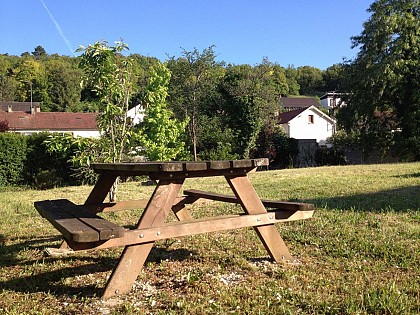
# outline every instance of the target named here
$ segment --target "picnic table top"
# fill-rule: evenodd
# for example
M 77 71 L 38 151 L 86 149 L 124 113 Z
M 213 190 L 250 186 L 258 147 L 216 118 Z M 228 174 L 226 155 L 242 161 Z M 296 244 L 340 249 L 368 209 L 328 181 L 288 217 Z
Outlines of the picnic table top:
M 91 166 L 95 172 L 100 173 L 112 172 L 142 175 L 140 174 L 161 173 L 200 172 L 200 173 L 213 172 L 218 172 L 235 171 L 239 169 L 243 169 L 248 171 L 260 166 L 268 166 L 269 162 L 267 158 L 260 158 L 256 159 L 229 160 L 213 161 L 187 161 L 155 162 L 121 163 L 92 163 Z

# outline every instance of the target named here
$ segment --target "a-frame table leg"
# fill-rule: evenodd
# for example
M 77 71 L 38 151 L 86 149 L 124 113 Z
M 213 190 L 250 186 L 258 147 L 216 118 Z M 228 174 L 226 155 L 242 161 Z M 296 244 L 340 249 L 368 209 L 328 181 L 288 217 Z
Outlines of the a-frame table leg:
M 242 207 L 247 214 L 259 214 L 266 213 L 267 211 L 264 206 L 252 185 L 247 176 L 225 176 L 226 179 L 234 193 L 240 202 Z M 287 247 L 274 224 L 269 224 L 269 225 L 254 227 L 258 235 L 269 254 L 276 262 L 295 262 L 295 259 L 291 255 Z
M 106 299 L 118 294 L 127 294 L 131 289 L 133 284 L 140 272 L 153 246 L 154 242 L 137 245 L 133 245 L 125 247 L 118 263 L 113 271 L 104 291 L 102 298 Z M 164 223 L 181 188 L 184 180 L 159 180 L 150 200 L 141 217 L 136 228 L 147 228 L 159 226 Z

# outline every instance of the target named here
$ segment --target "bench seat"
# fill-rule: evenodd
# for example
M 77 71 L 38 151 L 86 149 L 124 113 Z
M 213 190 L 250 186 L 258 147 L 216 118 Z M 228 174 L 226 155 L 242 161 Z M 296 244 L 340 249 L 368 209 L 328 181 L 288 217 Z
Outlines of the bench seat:
M 293 202 L 289 202 L 277 200 L 272 200 L 260 199 L 265 207 L 270 208 L 281 210 L 294 211 L 310 211 L 315 209 L 313 204 Z M 220 201 L 234 203 L 239 203 L 238 199 L 234 196 L 232 196 L 211 192 L 192 189 L 188 190 L 184 190 L 184 194 L 188 196 L 194 197 L 198 199 L 200 198 L 212 200 L 216 201 Z
M 67 240 L 75 242 L 90 242 L 103 241 L 124 236 L 125 228 L 108 221 L 101 217 L 85 209 L 81 206 L 77 205 L 66 199 L 59 199 L 57 200 L 47 200 L 34 202 L 34 205 L 38 212 L 54 226 L 64 237 Z

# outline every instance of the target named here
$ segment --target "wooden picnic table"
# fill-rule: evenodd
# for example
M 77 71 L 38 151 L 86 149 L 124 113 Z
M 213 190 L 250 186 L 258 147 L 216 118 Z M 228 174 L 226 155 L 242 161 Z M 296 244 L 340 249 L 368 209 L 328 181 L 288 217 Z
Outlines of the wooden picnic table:
M 115 295 L 128 293 L 141 270 L 156 240 L 248 227 L 253 226 L 269 255 L 277 262 L 295 262 L 293 258 L 275 226 L 274 223 L 311 218 L 314 209 L 312 204 L 264 200 L 259 198 L 247 175 L 260 166 L 268 166 L 268 158 L 222 161 L 172 162 L 114 163 L 92 163 L 93 169 L 100 177 L 82 207 L 67 200 L 48 200 L 35 202 L 35 208 L 63 234 L 65 241 L 64 245 L 76 250 L 99 249 L 122 246 L 124 247 L 118 263 L 110 276 L 102 297 L 106 299 Z M 143 176 L 145 175 L 158 182 L 149 200 L 135 200 L 112 203 L 103 203 L 118 176 Z M 186 206 L 201 198 L 240 204 L 245 213 L 216 217 L 193 219 Z M 224 176 L 234 195 L 227 195 L 196 190 L 185 190 L 183 196 L 179 194 L 186 178 Z M 134 229 L 126 229 L 100 217 L 96 213 L 104 211 L 110 211 L 143 208 L 144 209 Z M 179 221 L 175 222 L 165 222 L 172 210 Z M 275 209 L 267 212 L 266 207 Z

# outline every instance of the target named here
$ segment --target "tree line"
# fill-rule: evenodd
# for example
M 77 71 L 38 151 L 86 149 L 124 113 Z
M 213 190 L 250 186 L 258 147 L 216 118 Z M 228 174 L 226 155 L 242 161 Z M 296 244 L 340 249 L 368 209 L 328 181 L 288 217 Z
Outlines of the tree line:
M 324 70 L 309 66 L 296 67 L 292 66 L 283 67 L 264 58 L 258 65 L 236 65 L 218 61 L 214 45 L 203 50 L 182 50 L 179 56 L 168 57 L 164 64 L 169 72 L 168 77 L 161 71 L 154 84 L 167 77 L 166 97 L 164 106 L 170 113 L 165 122 L 171 121 L 171 117 L 186 124 L 185 140 L 187 152 L 192 159 L 234 158 L 246 158 L 256 153 L 267 155 L 273 153 L 273 140 L 262 147 L 260 139 L 277 139 L 281 132 L 276 126 L 274 114 L 279 111 L 279 99 L 283 96 L 297 96 L 302 95 L 318 97 L 328 91 L 345 92 L 344 103 L 334 115 L 341 130 L 339 141 L 362 148 L 366 152 L 375 149 L 385 153 L 390 151 L 407 159 L 420 159 L 420 62 L 419 58 L 420 40 L 419 0 L 376 0 L 369 8 L 370 18 L 364 23 L 362 34 L 352 37 L 352 46 L 360 50 L 355 58 L 332 66 Z M 80 66 L 82 57 L 71 57 L 47 54 L 42 46 L 37 46 L 32 53 L 25 53 L 20 56 L 0 55 L 0 101 L 42 101 L 42 111 L 104 111 L 102 106 L 104 99 L 92 85 L 80 84 L 87 70 Z M 128 108 L 141 104 L 148 105 L 149 97 L 154 98 L 163 93 L 149 81 L 160 62 L 156 58 L 133 54 L 123 54 L 121 50 L 116 55 L 116 63 L 130 63 L 129 98 L 125 101 Z M 104 47 L 111 50 L 117 47 L 102 43 Z M 93 71 L 91 76 L 99 74 Z
M 324 71 L 311 66 L 297 67 L 283 67 L 264 58 L 258 65 L 235 65 L 217 61 L 216 47 L 212 46 L 201 51 L 194 49 L 192 51 L 182 50 L 179 57 L 170 57 L 164 63 L 170 72 L 168 88 L 167 106 L 181 122 L 188 119 L 186 141 L 192 159 L 231 158 L 249 157 L 252 151 L 256 149 L 256 140 L 261 129 L 272 130 L 275 123 L 274 113 L 279 111 L 279 98 L 283 96 L 309 95 L 319 97 L 327 90 L 337 89 L 340 65 L 335 65 Z M 91 86 L 81 84 L 84 73 L 82 62 L 82 56 L 72 57 L 47 54 L 42 46 L 37 46 L 32 53 L 25 53 L 20 56 L 0 55 L 0 101 L 40 101 L 42 111 L 71 111 L 75 112 L 100 111 L 101 96 Z M 144 103 L 144 98 L 153 66 L 160 64 L 158 59 L 137 54 L 124 55 L 120 51 L 117 58 L 121 61 L 129 61 L 132 68 L 130 80 L 132 92 L 127 102 L 128 108 Z

